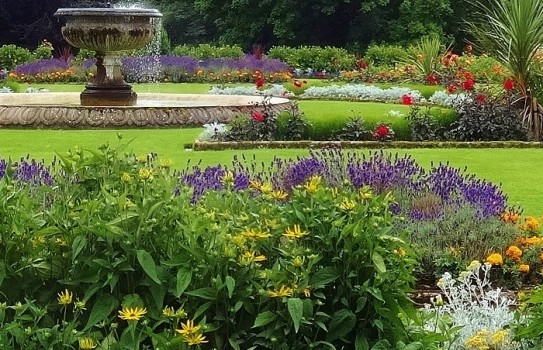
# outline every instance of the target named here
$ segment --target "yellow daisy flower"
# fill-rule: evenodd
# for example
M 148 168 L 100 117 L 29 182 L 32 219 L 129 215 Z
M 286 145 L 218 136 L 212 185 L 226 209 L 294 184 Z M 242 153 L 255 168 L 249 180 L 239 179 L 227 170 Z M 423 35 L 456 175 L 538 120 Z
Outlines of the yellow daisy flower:
M 79 346 L 80 349 L 85 350 L 95 349 L 97 345 L 93 339 L 88 337 L 83 337 L 78 340 Z
M 288 297 L 292 296 L 293 292 L 293 289 L 285 285 L 282 285 L 279 290 L 276 290 L 268 291 L 268 296 L 276 298 L 287 297 Z
M 307 231 L 302 231 L 299 225 L 295 224 L 292 229 L 290 227 L 286 229 L 285 233 L 283 235 L 288 238 L 293 239 L 301 238 L 309 234 Z
M 137 321 L 141 319 L 147 312 L 146 308 L 136 307 L 135 308 L 123 307 L 123 309 L 119 311 L 119 317 L 124 320 L 132 320 Z
M 73 297 L 73 293 L 71 292 L 67 289 L 64 290 L 66 291 L 59 293 L 58 294 L 58 300 L 59 304 L 64 305 L 68 305 L 72 303 Z

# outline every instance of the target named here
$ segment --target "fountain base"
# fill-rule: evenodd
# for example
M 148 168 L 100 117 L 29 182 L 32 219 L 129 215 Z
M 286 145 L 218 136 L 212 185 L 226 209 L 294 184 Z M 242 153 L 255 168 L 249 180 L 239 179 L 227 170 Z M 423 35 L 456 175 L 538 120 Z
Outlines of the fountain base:
M 137 94 L 132 89 L 130 85 L 114 86 L 115 87 L 107 86 L 99 86 L 87 85 L 84 91 L 80 95 L 80 102 L 82 106 L 135 106 L 137 102 Z

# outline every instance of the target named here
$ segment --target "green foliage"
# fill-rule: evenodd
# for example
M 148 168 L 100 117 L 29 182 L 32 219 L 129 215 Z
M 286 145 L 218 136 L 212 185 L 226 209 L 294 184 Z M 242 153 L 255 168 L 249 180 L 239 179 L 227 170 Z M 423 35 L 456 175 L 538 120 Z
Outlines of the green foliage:
M 390 67 L 394 67 L 398 63 L 405 62 L 409 56 L 406 49 L 401 46 L 397 45 L 381 44 L 382 45 L 375 44 L 371 44 L 366 50 L 364 54 L 364 58 L 374 65 L 379 66 Z
M 186 349 L 187 335 L 176 335 L 175 329 L 190 329 L 204 338 L 210 348 L 249 348 L 255 346 L 265 349 L 348 347 L 354 342 L 363 345 L 407 343 L 409 339 L 400 316 L 410 318 L 414 311 L 407 294 L 413 283 L 414 255 L 404 240 L 406 232 L 396 229 L 389 208 L 392 198 L 388 195 L 374 195 L 366 188 L 362 193 L 348 184 L 340 190 L 327 187 L 319 177 L 313 177 L 290 193 L 267 190 L 273 185 L 252 181 L 252 187 L 243 191 L 233 191 L 234 177 L 225 171 L 221 177 L 222 188 L 208 193 L 195 204 L 190 203 L 191 192 L 184 187 L 172 192 L 178 183 L 178 174 L 171 173 L 169 163 L 152 155 L 140 157 L 123 153 L 125 145 L 114 149 L 104 145 L 99 151 L 76 150 L 58 159 L 54 188 L 17 182 L 9 172 L 0 180 L 0 193 L 4 199 L 0 208 L 0 226 L 3 243 L 0 247 L 0 345 L 5 348 L 54 349 L 74 348 L 83 339 L 109 349 Z M 128 313 L 133 319 L 123 320 Z
M 543 286 L 538 286 L 533 290 L 531 291 L 521 299 L 521 306 L 515 311 L 515 318 L 517 322 L 513 329 L 515 335 L 515 339 L 524 341 L 526 345 L 531 345 L 534 349 L 538 346 L 540 346 L 543 339 Z
M 441 64 L 441 59 L 444 54 L 444 48 L 442 47 L 440 39 L 434 36 L 424 36 L 413 46 L 409 50 L 411 55 L 407 62 L 415 66 L 421 80 L 424 81 L 430 76 L 436 74 Z
M 518 233 L 513 225 L 504 225 L 500 218 L 494 217 L 482 220 L 476 217 L 473 208 L 465 207 L 454 209 L 450 209 L 443 215 L 441 214 L 446 207 L 440 198 L 430 194 L 421 193 L 418 197 L 409 199 L 409 207 L 429 217 L 443 217 L 442 219 L 432 220 L 414 220 L 401 224 L 410 234 L 410 242 L 420 248 L 419 253 L 421 264 L 420 270 L 431 279 L 445 272 L 450 272 L 451 268 L 463 267 L 473 260 L 481 259 L 490 253 L 499 250 L 513 240 Z
M 465 141 L 518 140 L 524 141 L 529 139 L 529 131 L 527 127 L 522 124 L 518 110 L 509 105 L 504 105 L 500 97 L 487 97 L 484 95 L 477 95 L 463 101 L 460 105 L 456 106 L 458 113 L 458 119 L 450 125 L 450 129 L 447 133 L 447 138 L 452 140 Z
M 33 54 L 29 50 L 25 48 L 19 47 L 13 44 L 5 45 L 0 47 L 0 68 L 9 70 L 13 69 L 17 65 L 25 63 L 34 59 Z
M 309 68 L 317 71 L 338 72 L 342 70 L 348 70 L 353 68 L 355 64 L 355 55 L 344 49 L 340 48 L 325 46 L 327 47 L 307 46 L 292 47 L 280 46 L 273 46 L 268 52 L 267 57 L 281 60 L 289 64 L 291 67 L 304 70 Z
M 423 112 L 419 106 L 413 106 L 410 111 L 407 119 L 409 122 L 411 130 L 411 139 L 414 141 L 435 141 L 440 140 L 444 138 L 444 130 L 436 121 L 430 112 L 430 108 L 425 108 Z
M 6 87 L 10 89 L 14 92 L 19 93 L 19 92 L 23 92 L 23 86 L 19 83 L 16 81 L 10 79 L 6 79 L 1 82 L 1 86 L 4 87 Z
M 299 109 L 297 105 L 293 105 L 291 110 L 279 114 L 277 118 L 278 130 L 278 139 L 288 141 L 304 140 L 308 139 L 309 131 L 311 124 L 304 114 Z
M 179 56 L 188 56 L 200 59 L 223 58 L 239 58 L 243 56 L 243 52 L 240 46 L 232 45 L 223 45 L 217 46 L 209 44 L 200 44 L 196 46 L 183 44 L 175 47 L 172 50 L 172 54 Z
M 52 52 L 53 48 L 52 44 L 47 41 L 44 40 L 36 49 L 33 53 L 35 59 L 48 59 L 53 57 L 53 56 Z
M 535 139 L 539 140 L 542 135 L 542 108 L 538 101 L 543 95 L 542 85 L 539 83 L 543 75 L 539 61 L 540 48 L 543 41 L 543 2 L 536 0 L 514 0 L 510 1 L 493 0 L 489 1 L 476 1 L 478 21 L 471 21 L 469 27 L 481 49 L 493 56 L 510 71 L 515 81 L 517 90 L 522 98 L 523 112 L 523 122 L 530 128 Z
M 366 128 L 364 124 L 364 120 L 360 117 L 351 117 L 345 126 L 336 134 L 335 138 L 339 140 L 354 141 L 370 140 L 370 132 Z

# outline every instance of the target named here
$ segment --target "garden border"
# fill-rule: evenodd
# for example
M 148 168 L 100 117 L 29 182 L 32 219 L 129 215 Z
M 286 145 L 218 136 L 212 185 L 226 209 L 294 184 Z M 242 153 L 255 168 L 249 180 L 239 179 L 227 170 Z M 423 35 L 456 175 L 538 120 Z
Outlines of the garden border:
M 404 141 L 389 141 L 385 142 L 373 141 L 310 141 L 306 140 L 302 141 L 236 141 L 232 142 L 202 141 L 197 140 L 192 144 L 186 145 L 186 148 L 191 148 L 196 151 L 236 149 L 243 149 L 243 150 L 255 148 L 285 149 L 310 148 L 314 149 L 329 148 L 375 149 L 388 148 L 402 149 L 421 148 L 441 148 L 445 149 L 450 148 L 543 148 L 543 142 L 509 141 L 480 141 L 476 142 L 454 141 L 424 141 L 420 142 Z

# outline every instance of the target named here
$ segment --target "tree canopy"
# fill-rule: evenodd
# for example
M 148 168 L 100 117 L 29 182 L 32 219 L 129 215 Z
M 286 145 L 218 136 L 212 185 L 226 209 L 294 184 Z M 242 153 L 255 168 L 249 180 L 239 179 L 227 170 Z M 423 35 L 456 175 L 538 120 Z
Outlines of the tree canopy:
M 249 0 L 148 0 L 147 4 L 162 11 L 164 15 L 164 25 L 173 45 L 206 43 L 225 44 L 236 44 L 249 51 L 255 44 L 267 48 L 276 45 L 296 46 L 301 45 L 337 46 L 359 51 L 373 43 L 410 43 L 424 35 L 433 34 L 438 36 L 445 42 L 460 42 L 465 37 L 463 19 L 470 12 L 470 0 Z M 11 43 L 34 49 L 44 38 L 58 45 L 63 41 L 60 34 L 61 21 L 52 16 L 58 7 L 93 6 L 104 6 L 106 0 L 0 0 L 0 45 Z M 122 1 L 110 0 L 114 5 Z

